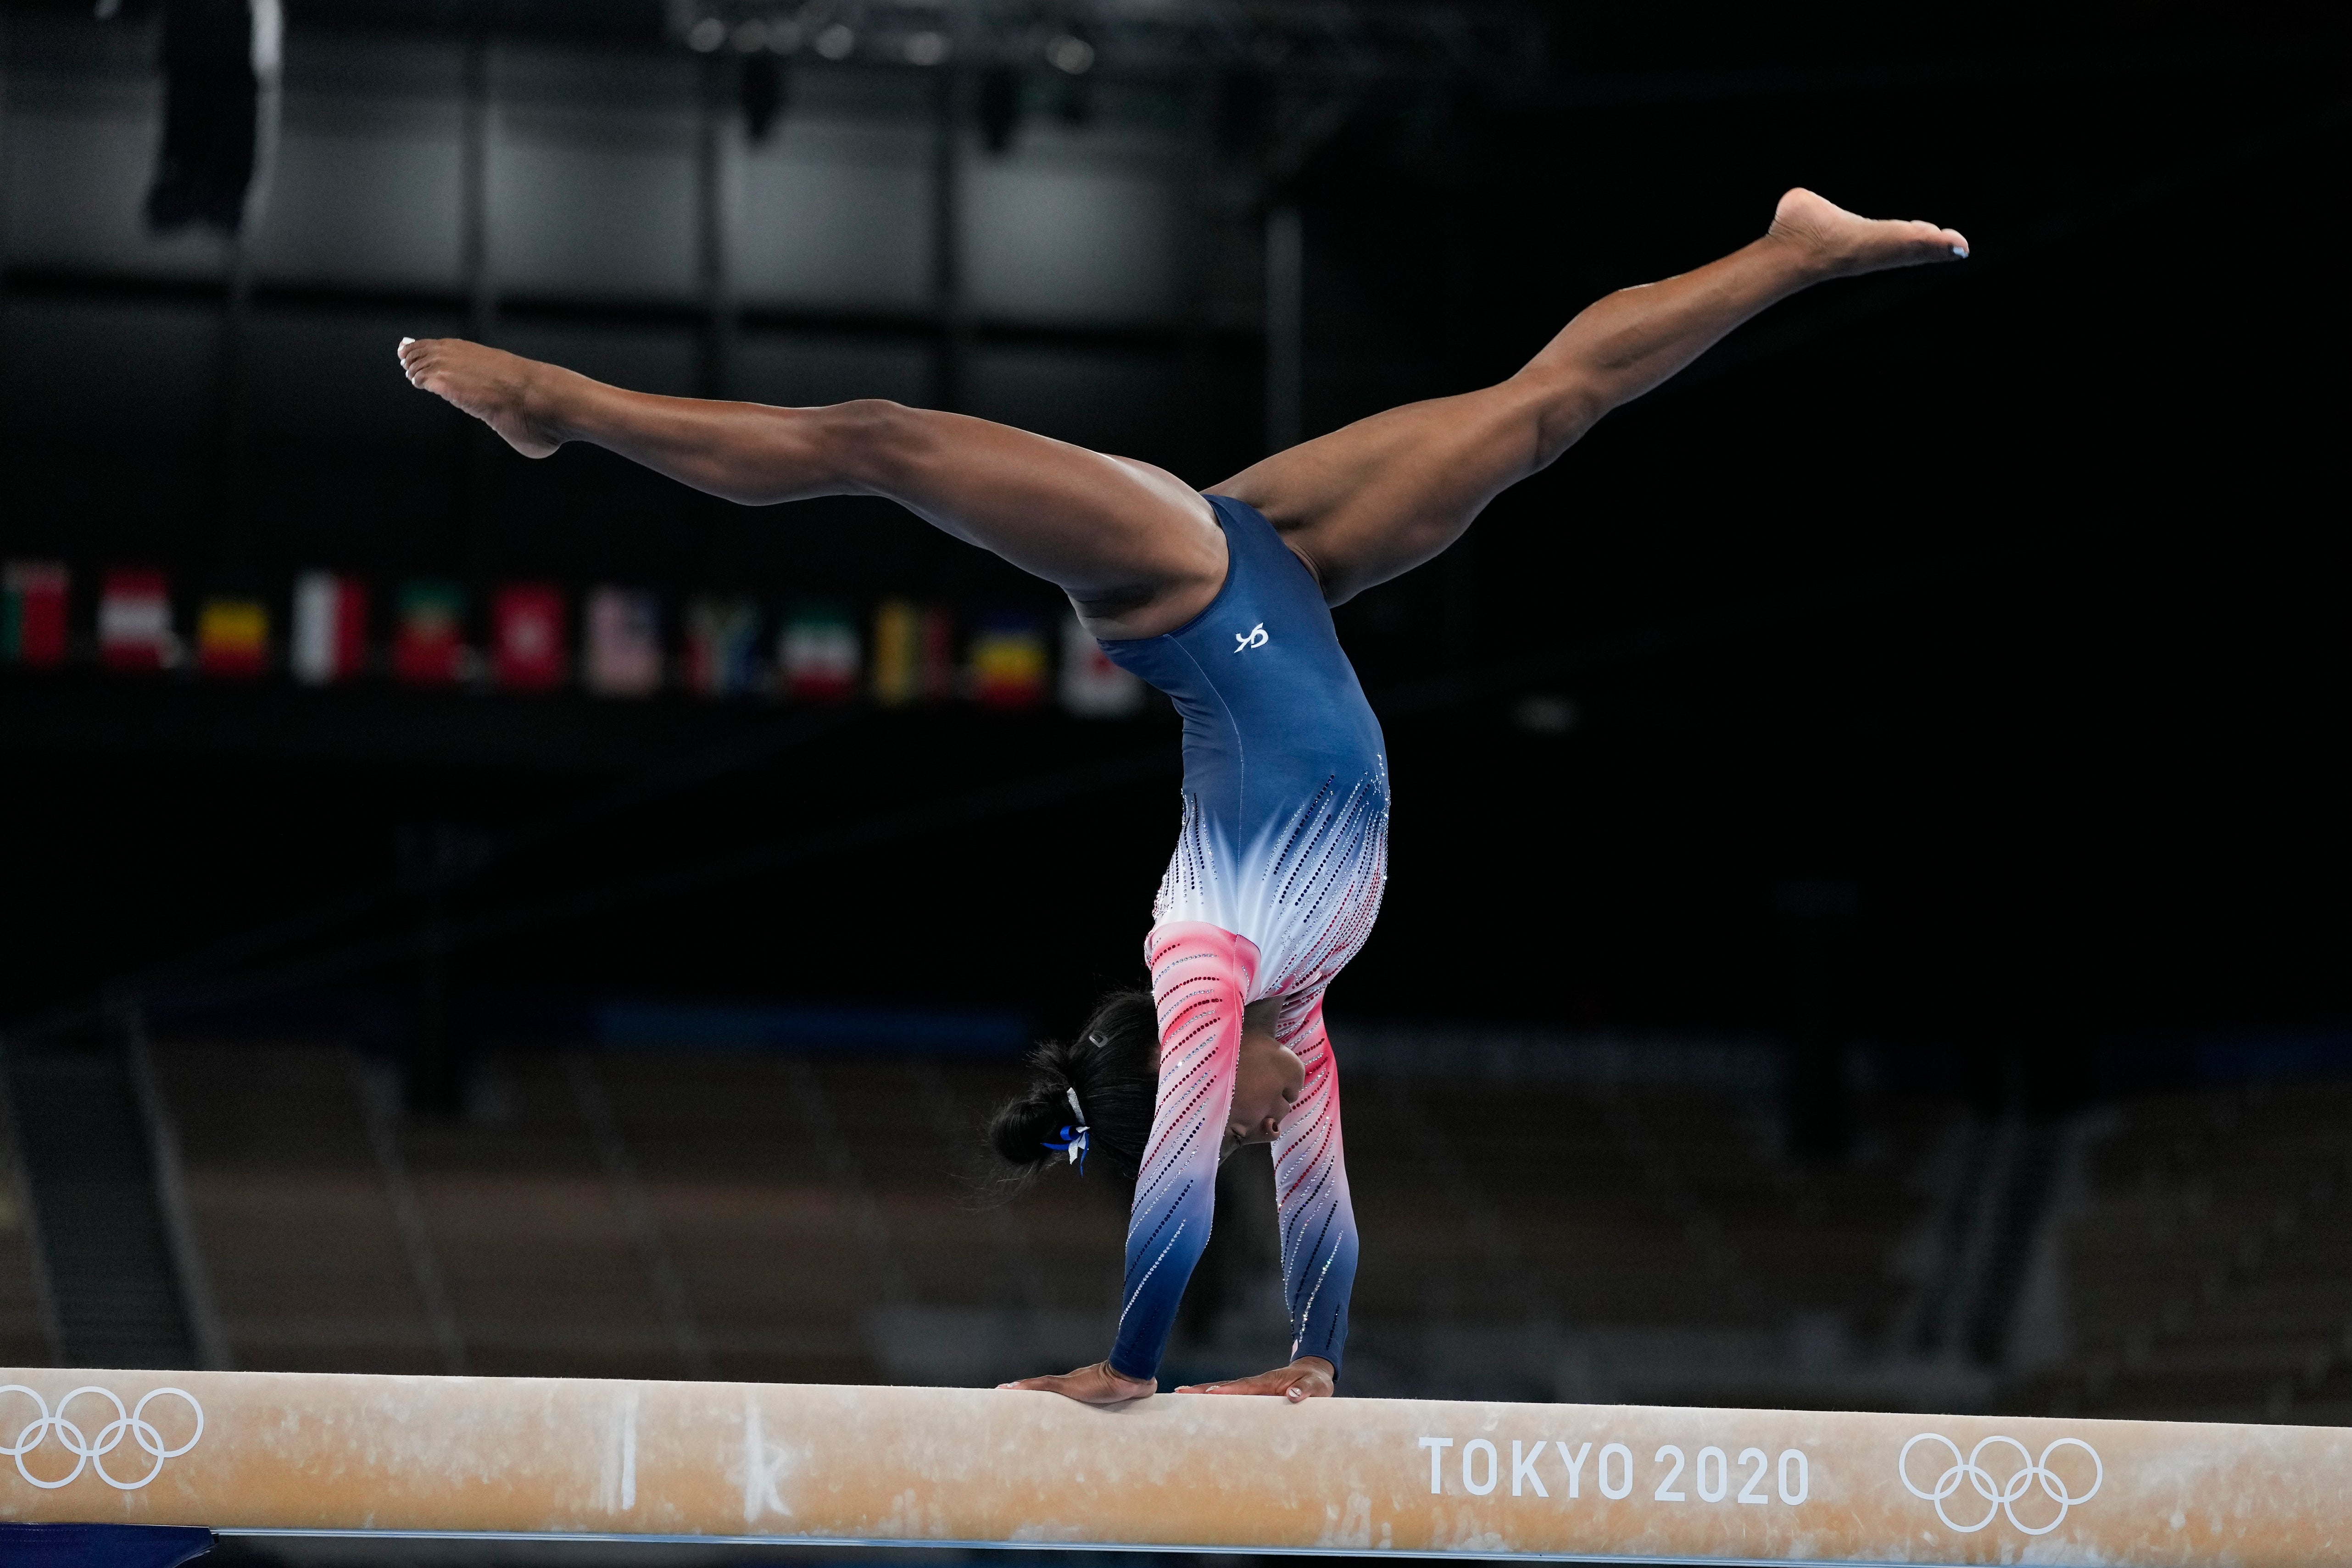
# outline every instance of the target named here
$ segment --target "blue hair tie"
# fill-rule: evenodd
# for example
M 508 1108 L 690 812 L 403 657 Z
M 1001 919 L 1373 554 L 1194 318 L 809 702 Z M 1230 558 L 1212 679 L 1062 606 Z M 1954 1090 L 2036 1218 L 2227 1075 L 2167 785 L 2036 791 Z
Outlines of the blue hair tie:
M 1043 1146 L 1051 1152 L 1066 1154 L 1068 1163 L 1076 1165 L 1083 1176 L 1085 1158 L 1089 1147 L 1089 1131 L 1084 1121 L 1084 1114 L 1073 1087 L 1065 1090 L 1074 1113 L 1079 1118 L 1077 1124 L 1062 1126 L 1056 1137 L 1043 1141 Z

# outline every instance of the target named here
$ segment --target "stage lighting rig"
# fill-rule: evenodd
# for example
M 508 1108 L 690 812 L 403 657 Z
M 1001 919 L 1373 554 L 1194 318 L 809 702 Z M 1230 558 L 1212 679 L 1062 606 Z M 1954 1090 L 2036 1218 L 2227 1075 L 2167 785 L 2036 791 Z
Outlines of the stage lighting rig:
M 1501 3 L 1433 5 L 1396 0 L 1330 0 L 1303 4 L 1267 4 L 1244 0 L 809 0 L 796 6 L 761 0 L 671 0 L 667 16 L 671 38 L 696 52 L 793 57 L 830 64 L 928 68 L 951 65 L 988 69 L 1037 69 L 1069 80 L 1094 75 L 1166 78 L 1244 70 L 1307 81 L 1421 82 L 1471 75 L 1525 81 L 1540 69 L 1542 26 L 1533 6 Z

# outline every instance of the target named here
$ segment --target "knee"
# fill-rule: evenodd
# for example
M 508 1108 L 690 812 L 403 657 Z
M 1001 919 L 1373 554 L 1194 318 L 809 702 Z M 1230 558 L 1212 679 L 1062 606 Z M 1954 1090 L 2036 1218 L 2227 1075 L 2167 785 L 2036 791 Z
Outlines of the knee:
M 864 398 L 812 411 L 824 465 L 859 488 L 887 492 L 896 489 L 918 456 L 924 439 L 921 412 L 887 400 Z
M 1529 422 L 1528 433 L 1532 449 L 1530 471 L 1547 467 L 1578 441 L 1609 411 L 1610 404 L 1603 392 L 1586 376 L 1559 375 L 1545 379 L 1531 389 L 1524 411 Z

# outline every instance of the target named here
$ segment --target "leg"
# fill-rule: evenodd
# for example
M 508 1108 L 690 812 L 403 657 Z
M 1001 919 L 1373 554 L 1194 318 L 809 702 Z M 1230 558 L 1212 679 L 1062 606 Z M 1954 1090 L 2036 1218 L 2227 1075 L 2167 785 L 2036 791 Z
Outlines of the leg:
M 656 396 L 614 389 L 572 372 L 459 340 L 404 340 L 399 357 L 412 382 L 483 420 L 525 456 L 544 457 L 571 439 L 599 444 L 697 488 L 751 506 L 840 493 L 878 495 L 1066 590 L 1092 630 L 1108 638 L 1152 635 L 1186 622 L 1213 597 L 1225 576 L 1224 539 L 1201 497 L 1167 472 L 988 422 L 876 401 L 805 410 Z
M 1549 465 L 1607 412 L 1661 383 L 1738 325 L 1779 300 L 1827 278 L 1966 256 L 1966 241 L 1956 232 L 1920 223 L 1873 222 L 1844 212 L 1809 192 L 1792 191 L 1782 198 L 1767 236 L 1697 271 L 1611 295 L 1581 312 L 1513 379 L 1479 392 L 1397 408 L 1273 455 L 1213 489 L 1258 507 L 1318 572 L 1334 604 L 1433 558 L 1460 536 L 1495 494 Z

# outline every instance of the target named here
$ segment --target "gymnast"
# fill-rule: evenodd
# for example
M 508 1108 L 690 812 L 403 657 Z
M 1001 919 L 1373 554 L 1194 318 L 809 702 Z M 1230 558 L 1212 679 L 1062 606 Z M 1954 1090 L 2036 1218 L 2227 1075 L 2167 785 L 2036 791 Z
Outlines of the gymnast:
M 1039 1048 L 1030 1091 L 997 1112 L 990 1144 L 1017 1167 L 1090 1160 L 1134 1181 L 1120 1318 L 1108 1358 L 1076 1371 L 1003 1385 L 1108 1405 L 1150 1395 L 1178 1301 L 1209 1237 L 1217 1164 L 1243 1144 L 1272 1142 L 1292 1355 L 1281 1369 L 1187 1391 L 1305 1398 L 1335 1391 L 1358 1249 L 1342 1157 L 1336 1071 L 1321 1013 L 1327 986 L 1367 939 L 1382 897 L 1390 795 L 1381 732 L 1337 639 L 1329 609 L 1440 554 L 1502 489 L 1551 464 L 1609 411 L 1659 385 L 1745 319 L 1807 287 L 1834 277 L 1967 256 L 1963 236 L 1928 223 L 1865 220 L 1800 188 L 1782 196 L 1765 236 L 1694 272 L 1611 294 L 1580 313 L 1521 370 L 1499 385 L 1390 410 L 1274 455 L 1202 494 L 1164 470 L 963 415 L 866 401 L 807 409 L 642 395 L 462 340 L 403 340 L 398 354 L 411 382 L 482 420 L 525 456 L 546 457 L 569 440 L 594 443 L 709 494 L 753 507 L 844 493 L 881 497 L 1062 588 L 1109 657 L 1171 697 L 1182 718 L 1182 820 L 1145 947 L 1152 990 L 1107 998 L 1075 1042 Z

